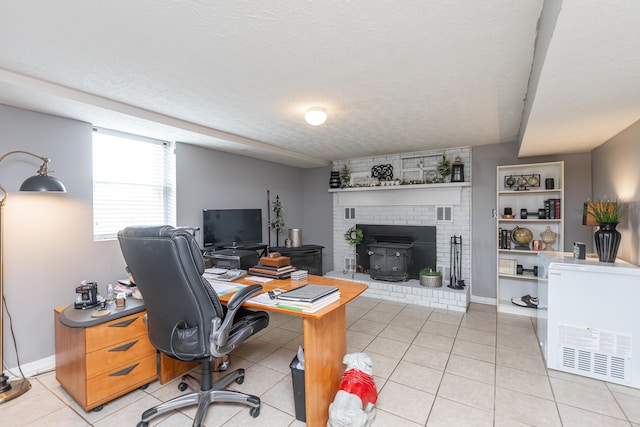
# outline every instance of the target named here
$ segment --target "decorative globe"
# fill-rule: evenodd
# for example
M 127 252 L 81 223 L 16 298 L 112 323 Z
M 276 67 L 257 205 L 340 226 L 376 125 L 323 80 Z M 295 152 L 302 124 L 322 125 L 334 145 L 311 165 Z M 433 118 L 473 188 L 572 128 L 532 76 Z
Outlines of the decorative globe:
M 517 227 L 512 230 L 512 239 L 518 244 L 515 249 L 529 249 L 529 243 L 532 241 L 533 237 L 532 231 L 527 228 L 521 227 Z

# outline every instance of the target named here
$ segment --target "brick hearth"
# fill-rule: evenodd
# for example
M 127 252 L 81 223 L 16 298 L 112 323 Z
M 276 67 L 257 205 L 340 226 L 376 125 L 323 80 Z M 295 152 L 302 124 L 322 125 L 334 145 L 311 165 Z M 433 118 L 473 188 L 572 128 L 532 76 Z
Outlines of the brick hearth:
M 374 280 L 370 278 L 368 274 L 356 273 L 352 279 L 351 273 L 345 273 L 337 271 L 330 271 L 325 276 L 336 278 L 367 284 L 369 287 L 363 295 L 393 301 L 462 312 L 466 312 L 470 302 L 470 289 L 468 285 L 462 290 L 451 289 L 447 287 L 433 288 L 424 287 L 420 285 L 418 280 L 412 279 L 405 282 L 391 282 Z

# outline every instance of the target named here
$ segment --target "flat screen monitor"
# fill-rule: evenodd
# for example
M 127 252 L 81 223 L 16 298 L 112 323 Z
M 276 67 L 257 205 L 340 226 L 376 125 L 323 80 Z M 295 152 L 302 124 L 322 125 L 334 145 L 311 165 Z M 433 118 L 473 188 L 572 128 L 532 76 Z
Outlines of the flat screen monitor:
M 261 209 L 205 209 L 203 212 L 203 247 L 220 246 L 224 246 L 253 244 L 262 243 L 262 216 Z

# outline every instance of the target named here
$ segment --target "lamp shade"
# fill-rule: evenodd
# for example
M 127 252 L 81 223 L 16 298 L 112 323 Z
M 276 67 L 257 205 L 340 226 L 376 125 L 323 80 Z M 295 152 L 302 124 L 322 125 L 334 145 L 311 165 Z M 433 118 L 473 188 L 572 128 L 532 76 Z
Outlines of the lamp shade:
M 24 181 L 20 187 L 20 191 L 29 191 L 62 192 L 66 192 L 66 189 L 64 185 L 61 181 L 54 177 L 41 175 L 35 175 L 28 178 Z
M 307 123 L 314 126 L 318 126 L 324 123 L 327 118 L 327 114 L 325 109 L 321 107 L 309 107 L 305 112 L 304 118 Z

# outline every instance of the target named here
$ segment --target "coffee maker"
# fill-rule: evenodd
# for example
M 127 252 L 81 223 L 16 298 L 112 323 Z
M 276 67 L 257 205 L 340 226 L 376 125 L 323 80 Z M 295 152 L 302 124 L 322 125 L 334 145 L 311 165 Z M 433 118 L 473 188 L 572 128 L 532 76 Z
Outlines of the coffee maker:
M 97 296 L 98 293 L 97 288 L 97 282 L 83 282 L 80 286 L 76 287 L 76 291 L 77 295 L 73 306 L 77 309 L 86 309 L 100 305 Z

